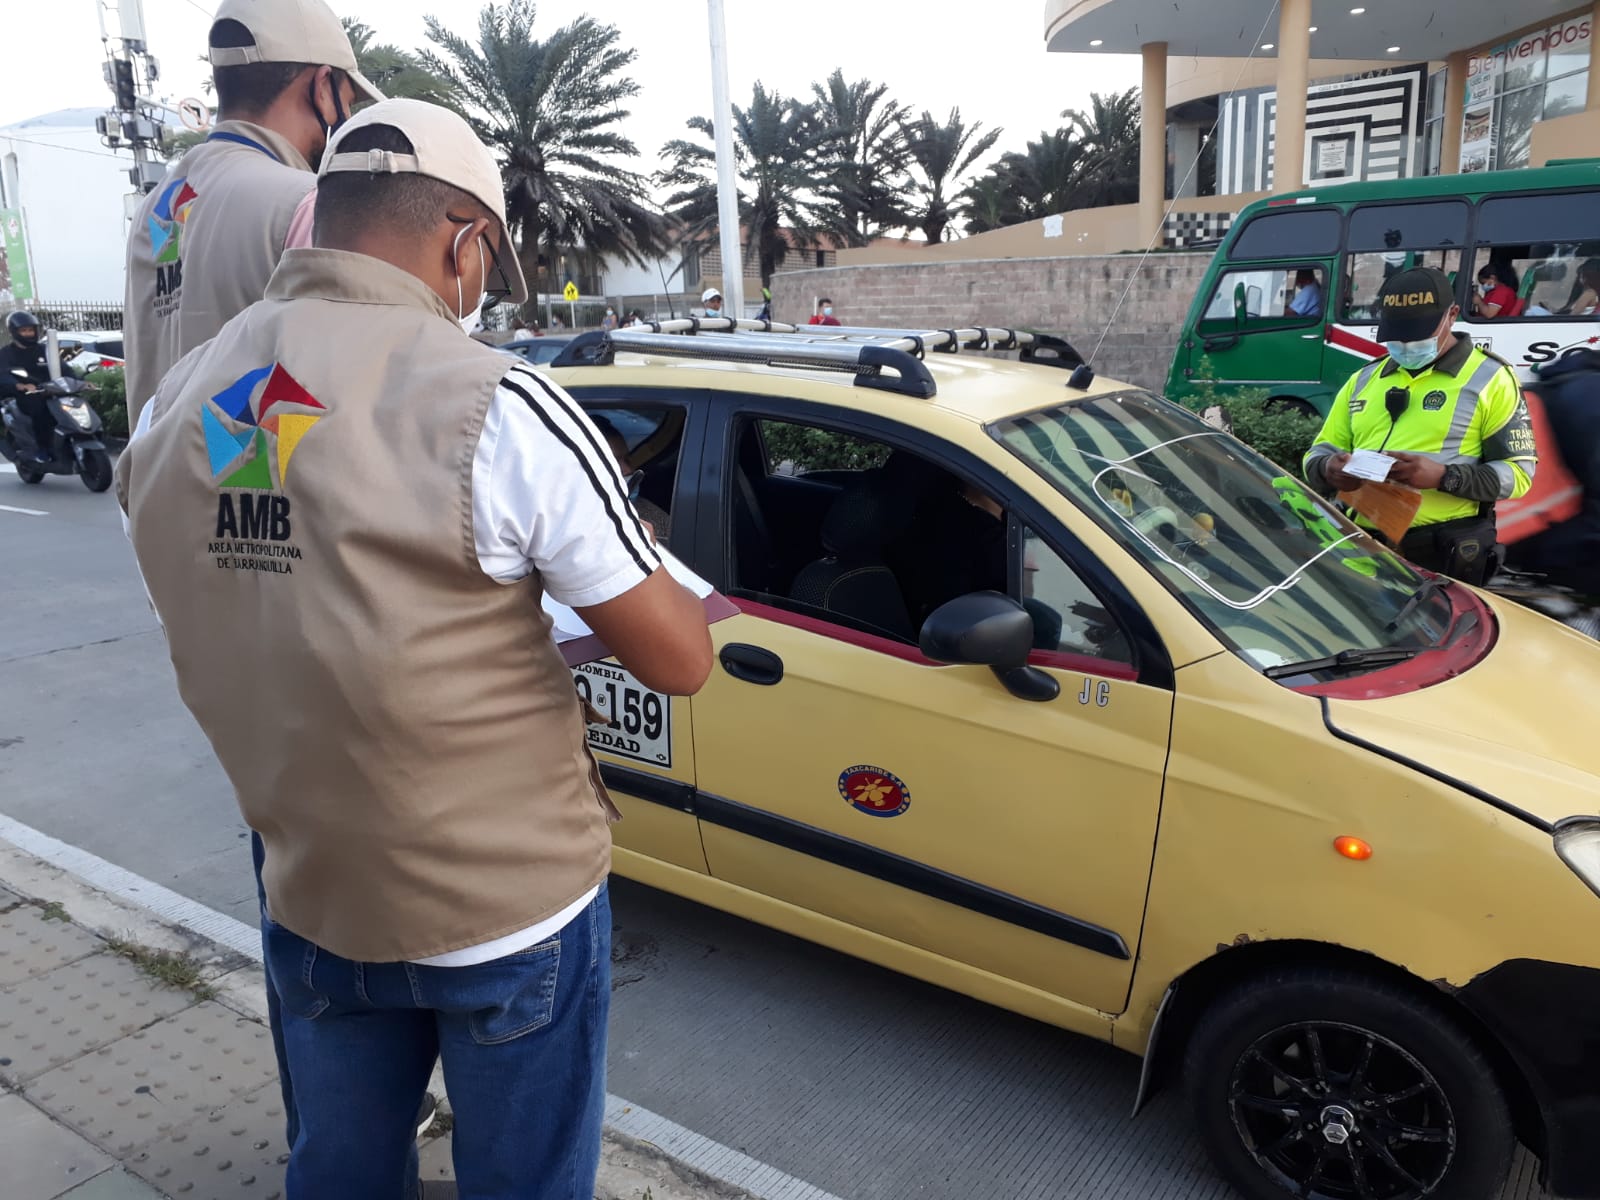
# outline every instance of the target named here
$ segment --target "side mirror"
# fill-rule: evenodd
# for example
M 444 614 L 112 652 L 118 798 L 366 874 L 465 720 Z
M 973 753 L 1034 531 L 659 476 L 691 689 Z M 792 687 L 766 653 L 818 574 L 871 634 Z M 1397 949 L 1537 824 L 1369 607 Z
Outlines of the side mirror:
M 987 591 L 960 596 L 942 605 L 928 617 L 921 630 L 919 641 L 923 655 L 938 662 L 989 666 L 1007 689 L 1018 698 L 1033 701 L 1052 701 L 1059 693 L 1059 683 L 1046 673 L 1026 664 L 1036 636 L 1033 618 L 1019 603 L 1002 593 Z
M 1248 294 L 1244 281 L 1239 281 L 1235 286 L 1233 300 L 1233 314 L 1235 326 L 1240 328 L 1248 321 Z

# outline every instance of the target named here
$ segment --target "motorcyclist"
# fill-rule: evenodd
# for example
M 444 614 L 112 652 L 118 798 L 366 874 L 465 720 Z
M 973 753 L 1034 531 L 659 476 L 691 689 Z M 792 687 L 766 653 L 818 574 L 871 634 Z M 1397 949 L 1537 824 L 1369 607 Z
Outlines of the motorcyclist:
M 1544 575 L 1550 582 L 1588 596 L 1600 596 L 1600 351 L 1585 348 L 1570 352 L 1536 370 L 1537 382 L 1532 385 L 1542 401 L 1552 434 L 1569 472 L 1583 489 L 1583 506 L 1576 516 L 1511 546 L 1507 561 L 1512 568 Z
M 10 315 L 7 321 L 9 340 L 0 350 L 0 403 L 16 396 L 20 411 L 31 420 L 33 431 L 33 453 L 36 461 L 51 462 L 50 443 L 56 424 L 46 397 L 38 393 L 38 387 L 51 381 L 40 320 L 30 312 L 19 310 Z M 19 369 L 27 374 L 26 381 L 15 374 Z

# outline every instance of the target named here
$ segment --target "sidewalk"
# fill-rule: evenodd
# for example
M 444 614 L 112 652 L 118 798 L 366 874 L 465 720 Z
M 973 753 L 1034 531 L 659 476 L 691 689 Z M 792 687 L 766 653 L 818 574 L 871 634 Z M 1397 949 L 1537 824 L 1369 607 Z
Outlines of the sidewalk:
M 283 1196 L 284 1120 L 266 1017 L 261 969 L 228 949 L 167 925 L 0 841 L 0 1172 L 5 1200 L 268 1200 Z M 697 1174 L 645 1144 L 607 1130 L 597 1193 L 600 1200 L 739 1200 L 747 1194 Z M 421 1145 L 424 1181 L 452 1178 L 448 1111 Z

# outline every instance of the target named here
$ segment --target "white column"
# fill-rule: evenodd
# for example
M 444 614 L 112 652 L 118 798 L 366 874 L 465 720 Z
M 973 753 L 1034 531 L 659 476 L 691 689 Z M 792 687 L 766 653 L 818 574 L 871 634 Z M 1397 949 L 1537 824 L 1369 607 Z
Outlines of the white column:
M 1148 241 L 1159 238 L 1165 210 L 1167 57 L 1167 43 L 1153 42 L 1142 46 L 1143 71 L 1141 101 L 1140 213 L 1141 236 Z
M 1281 193 L 1299 190 L 1304 185 L 1304 163 L 1306 132 L 1306 111 L 1310 45 L 1310 0 L 1281 0 L 1278 42 L 1276 49 L 1278 64 L 1276 95 L 1276 127 L 1274 145 L 1274 170 L 1272 191 Z

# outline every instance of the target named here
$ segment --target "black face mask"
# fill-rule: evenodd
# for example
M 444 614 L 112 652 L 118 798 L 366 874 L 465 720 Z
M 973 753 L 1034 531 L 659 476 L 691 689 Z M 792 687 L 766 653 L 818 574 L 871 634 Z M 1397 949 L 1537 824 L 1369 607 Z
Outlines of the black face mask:
M 308 91 L 308 100 L 314 115 L 324 135 L 323 147 L 309 164 L 314 172 L 319 170 L 322 157 L 333 136 L 349 119 L 343 103 L 339 77 L 330 75 L 336 115 L 335 122 L 331 125 L 325 120 L 317 103 L 316 88 L 317 80 L 314 73 Z
M 32 349 L 37 347 L 40 342 L 40 337 L 37 331 L 30 335 L 26 335 L 20 331 L 13 333 L 13 339 L 17 345 L 27 349 Z

